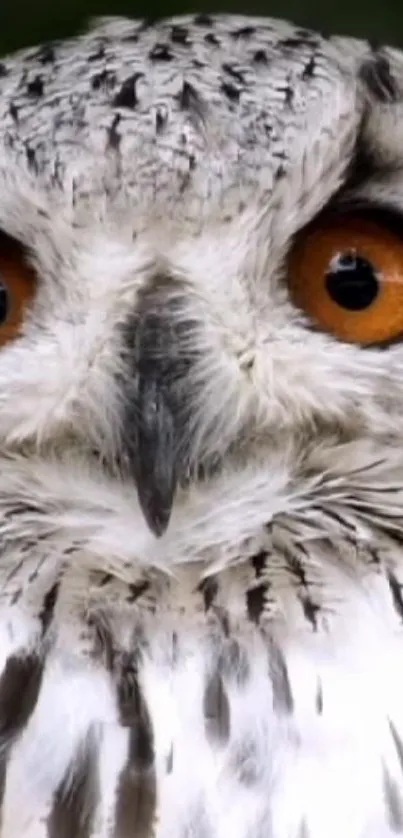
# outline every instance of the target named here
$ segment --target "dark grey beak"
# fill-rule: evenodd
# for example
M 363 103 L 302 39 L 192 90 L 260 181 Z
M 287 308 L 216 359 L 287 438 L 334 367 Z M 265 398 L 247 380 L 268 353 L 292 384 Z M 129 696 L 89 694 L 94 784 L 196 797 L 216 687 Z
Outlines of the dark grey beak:
M 138 421 L 137 452 L 135 470 L 135 477 L 140 505 L 149 527 L 156 536 L 161 536 L 166 530 L 170 519 L 177 482 L 177 449 L 175 431 L 175 421 L 164 386 L 156 375 L 140 376 L 138 386 Z
M 192 358 L 187 349 L 189 335 L 194 334 L 194 325 L 183 320 L 184 294 L 173 279 L 156 278 L 138 302 L 135 317 L 127 332 L 125 343 L 128 353 L 128 382 L 125 388 L 125 415 L 123 424 L 122 447 L 137 487 L 139 502 L 149 527 L 156 536 L 162 536 L 169 524 L 177 486 L 183 474 L 187 460 L 191 379 Z

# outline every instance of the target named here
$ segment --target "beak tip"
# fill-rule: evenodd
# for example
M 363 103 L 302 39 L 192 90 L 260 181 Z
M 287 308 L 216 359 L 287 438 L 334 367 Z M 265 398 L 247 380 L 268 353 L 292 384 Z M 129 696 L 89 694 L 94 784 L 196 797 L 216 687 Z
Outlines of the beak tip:
M 168 528 L 170 518 L 170 514 L 168 515 L 154 515 L 151 519 L 151 517 L 146 518 L 149 527 L 155 537 L 160 538 L 164 535 Z
M 150 530 L 156 538 L 160 538 L 164 535 L 168 527 L 170 521 L 172 509 L 172 503 L 167 503 L 163 504 L 159 502 L 153 497 L 148 496 L 146 499 L 140 491 L 139 496 L 140 506 L 147 524 Z

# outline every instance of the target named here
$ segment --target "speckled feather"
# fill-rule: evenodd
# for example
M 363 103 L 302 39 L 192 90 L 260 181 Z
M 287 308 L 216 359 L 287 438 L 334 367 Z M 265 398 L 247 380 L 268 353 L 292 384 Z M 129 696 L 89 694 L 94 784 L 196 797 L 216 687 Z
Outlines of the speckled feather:
M 347 86 L 346 116 L 351 117 L 349 106 L 354 75 L 368 50 L 365 44 L 352 46 L 336 39 L 329 40 L 279 21 L 200 16 L 172 20 L 152 25 L 128 20 L 108 20 L 82 39 L 28 51 L 2 62 L 0 114 L 4 142 L 20 165 L 38 175 L 52 188 L 59 185 L 69 203 L 74 197 L 81 206 L 100 197 L 115 200 L 116 189 L 137 204 L 144 224 L 149 213 L 178 212 L 180 220 L 189 215 L 193 224 L 216 212 L 222 217 L 236 210 L 253 195 L 263 204 L 287 168 L 288 152 L 311 109 L 320 99 L 326 109 L 335 94 L 341 96 Z M 99 182 L 95 187 L 96 171 L 100 165 Z
M 403 56 L 397 51 L 343 38 L 328 38 L 270 19 L 199 15 L 154 23 L 124 20 L 103 20 L 82 37 L 9 56 L 0 63 L 0 228 L 24 244 L 41 280 L 21 336 L 0 351 L 0 752 L 1 838 L 388 838 L 403 833 L 403 546 L 402 343 L 382 349 L 344 345 L 312 328 L 288 299 L 286 257 L 295 233 L 329 204 L 359 203 L 403 211 Z M 144 518 L 140 493 L 151 461 L 166 488 L 173 479 L 141 434 L 142 386 L 170 405 L 180 482 L 167 530 L 157 539 Z

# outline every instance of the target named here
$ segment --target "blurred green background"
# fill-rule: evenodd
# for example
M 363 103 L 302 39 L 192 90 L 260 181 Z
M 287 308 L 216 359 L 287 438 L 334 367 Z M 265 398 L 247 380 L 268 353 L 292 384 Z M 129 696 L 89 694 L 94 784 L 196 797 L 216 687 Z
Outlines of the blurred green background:
M 124 14 L 134 17 L 157 17 L 186 12 L 203 11 L 208 12 L 225 11 L 287 17 L 303 26 L 311 26 L 320 30 L 368 37 L 374 40 L 403 46 L 403 0 L 242 0 L 184 0 L 139 0 L 135 3 L 131 0 L 0 0 L 0 54 L 21 46 L 32 45 L 40 41 L 66 36 L 84 28 L 88 19 L 98 15 Z

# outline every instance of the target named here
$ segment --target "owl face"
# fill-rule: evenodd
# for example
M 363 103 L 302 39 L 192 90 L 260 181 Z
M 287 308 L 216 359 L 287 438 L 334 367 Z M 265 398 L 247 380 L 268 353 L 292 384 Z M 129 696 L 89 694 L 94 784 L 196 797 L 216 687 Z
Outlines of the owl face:
M 403 348 L 402 121 L 403 59 L 397 52 L 346 39 L 326 38 L 271 19 L 195 16 L 154 24 L 123 20 L 100 21 L 90 33 L 76 40 L 29 50 L 0 63 L 0 275 L 0 448 L 4 456 L 26 461 L 39 455 L 60 463 L 76 456 L 104 477 L 136 484 L 145 517 L 155 534 L 167 527 L 176 490 L 229 464 L 275 457 L 292 477 L 301 466 L 309 470 L 319 448 L 325 457 L 347 442 L 359 467 L 361 446 L 376 445 L 377 456 L 401 444 Z

